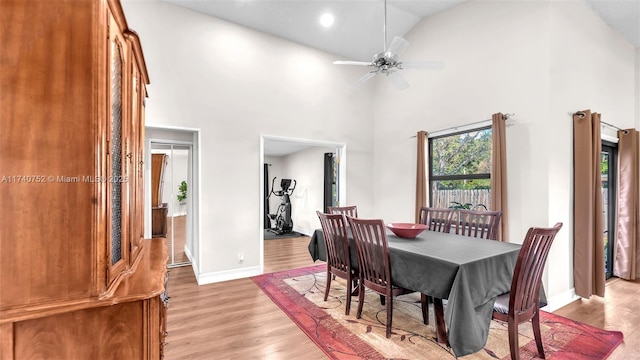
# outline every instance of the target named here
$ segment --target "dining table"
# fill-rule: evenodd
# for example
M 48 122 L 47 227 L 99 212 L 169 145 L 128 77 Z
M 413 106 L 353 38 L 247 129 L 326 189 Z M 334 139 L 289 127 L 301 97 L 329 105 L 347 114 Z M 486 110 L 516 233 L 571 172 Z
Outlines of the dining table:
M 436 307 L 437 332 L 439 341 L 448 343 L 455 355 L 459 357 L 480 351 L 486 344 L 496 297 L 509 291 L 516 262 L 521 245 L 499 241 L 482 239 L 447 233 L 436 232 L 426 230 L 414 239 L 401 238 L 388 231 L 387 236 L 393 285 L 423 293 L 434 298 L 434 305 L 439 305 L 442 314 L 442 299 L 446 299 L 443 319 L 438 319 L 438 310 Z M 312 259 L 326 261 L 326 251 L 322 229 L 317 229 L 312 235 L 308 248 Z M 349 234 L 351 243 L 351 265 L 357 268 L 357 256 L 353 239 Z

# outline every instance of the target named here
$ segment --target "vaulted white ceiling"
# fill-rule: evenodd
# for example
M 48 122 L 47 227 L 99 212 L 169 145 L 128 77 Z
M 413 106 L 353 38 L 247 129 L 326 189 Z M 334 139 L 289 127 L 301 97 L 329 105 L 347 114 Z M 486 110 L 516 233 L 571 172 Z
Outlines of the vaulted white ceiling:
M 331 53 L 336 54 L 336 60 L 345 59 L 361 61 L 371 61 L 373 55 L 383 50 L 384 0 L 163 0 L 170 3 L 236 23 L 240 25 Z M 424 18 L 472 0 L 387 0 L 386 38 L 388 44 L 394 36 L 403 36 Z M 555 0 L 559 1 L 584 1 L 614 30 L 619 33 L 636 48 L 640 48 L 640 0 Z M 282 156 L 305 149 L 308 145 L 292 142 L 266 141 L 265 146 L 265 155 Z M 321 27 L 319 19 L 323 13 L 332 13 L 335 19 L 333 26 L 328 28 Z
M 164 0 L 169 2 L 302 44 L 336 54 L 341 58 L 362 61 L 370 61 L 373 55 L 382 51 L 383 46 L 384 0 Z M 421 19 L 463 3 L 469 0 L 387 0 L 387 44 L 396 35 L 403 36 L 417 24 Z M 640 48 L 640 0 L 586 0 L 587 4 L 608 24 L 630 42 L 635 48 Z M 331 28 L 323 28 L 319 23 L 319 17 L 326 12 L 333 14 L 335 21 Z

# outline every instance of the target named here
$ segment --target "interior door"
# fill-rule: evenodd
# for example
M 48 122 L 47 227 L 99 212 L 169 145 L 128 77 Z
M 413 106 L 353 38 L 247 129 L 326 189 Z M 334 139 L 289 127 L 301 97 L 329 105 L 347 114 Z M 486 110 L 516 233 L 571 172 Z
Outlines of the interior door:
M 615 225 L 616 219 L 616 187 L 617 183 L 616 179 L 617 169 L 617 144 L 604 141 L 602 142 L 601 161 L 602 191 L 603 207 L 604 243 L 605 265 L 606 278 L 613 277 L 613 264 L 614 258 L 613 253 L 616 230 Z
M 167 265 L 171 267 L 187 265 L 191 263 L 187 253 L 190 246 L 192 233 L 190 229 L 192 212 L 191 205 L 192 193 L 189 186 L 192 178 L 191 173 L 192 145 L 188 144 L 152 142 L 151 147 L 152 157 L 159 157 L 164 159 L 164 168 L 161 181 L 162 185 L 158 191 L 158 203 L 162 199 L 160 207 L 163 211 L 163 219 L 159 220 L 154 219 L 151 221 L 164 221 L 165 227 L 163 237 L 166 238 L 169 257 Z

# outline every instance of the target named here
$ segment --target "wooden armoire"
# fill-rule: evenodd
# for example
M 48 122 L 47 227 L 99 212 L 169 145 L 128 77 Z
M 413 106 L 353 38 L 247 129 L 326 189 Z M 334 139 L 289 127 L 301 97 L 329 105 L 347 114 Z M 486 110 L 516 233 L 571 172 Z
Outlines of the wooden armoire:
M 144 239 L 143 213 L 144 133 L 144 110 L 148 77 L 139 38 L 129 29 L 119 0 L 56 0 L 44 1 L 0 0 L 0 359 L 161 359 L 165 332 L 166 268 L 167 253 L 163 239 Z

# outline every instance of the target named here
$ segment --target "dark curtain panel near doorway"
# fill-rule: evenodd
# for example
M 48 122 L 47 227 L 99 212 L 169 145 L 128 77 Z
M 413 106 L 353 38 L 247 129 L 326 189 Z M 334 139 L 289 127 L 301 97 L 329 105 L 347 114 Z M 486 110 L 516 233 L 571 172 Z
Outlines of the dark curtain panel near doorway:
M 601 117 L 599 113 L 592 113 L 589 109 L 573 114 L 573 129 L 574 199 L 573 204 L 574 226 L 574 283 L 576 295 L 587 299 L 594 295 L 605 297 L 605 276 L 602 199 L 601 158 Z
M 264 176 L 263 180 L 264 184 L 264 192 L 265 196 L 264 203 L 264 222 L 263 229 L 269 229 L 271 226 L 269 215 L 270 210 L 268 197 L 269 193 L 269 173 L 268 169 L 270 165 L 264 162 Z
M 328 207 L 335 205 L 333 201 L 333 190 L 335 177 L 334 162 L 334 153 L 325 153 L 324 156 L 324 212 L 327 213 L 328 211 Z

